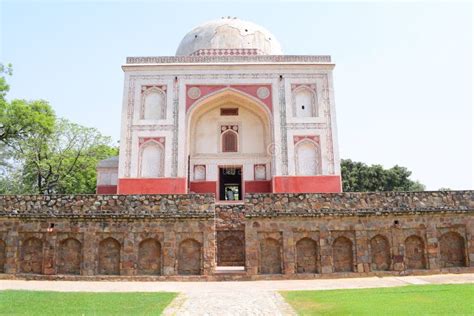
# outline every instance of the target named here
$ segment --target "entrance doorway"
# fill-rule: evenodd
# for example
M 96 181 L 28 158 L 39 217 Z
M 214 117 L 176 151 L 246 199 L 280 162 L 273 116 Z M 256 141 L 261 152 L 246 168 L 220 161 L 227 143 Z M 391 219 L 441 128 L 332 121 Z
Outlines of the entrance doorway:
M 219 199 L 223 201 L 235 201 L 242 200 L 242 167 L 219 167 Z

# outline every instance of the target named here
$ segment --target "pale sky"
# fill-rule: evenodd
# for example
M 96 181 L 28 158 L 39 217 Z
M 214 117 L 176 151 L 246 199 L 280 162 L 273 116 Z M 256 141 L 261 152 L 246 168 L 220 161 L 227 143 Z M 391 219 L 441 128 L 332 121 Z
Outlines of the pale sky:
M 239 3 L 193 2 L 166 3 L 148 2 L 50 2 L 4 1 L 0 3 L 1 15 L 0 63 L 13 63 L 14 76 L 9 79 L 11 87 L 9 98 L 44 99 L 49 101 L 58 115 L 84 125 L 98 128 L 104 134 L 119 139 L 123 86 L 123 73 L 120 67 L 128 56 L 173 56 L 182 37 L 195 26 L 209 20 L 228 15 L 252 21 L 269 29 L 280 41 L 285 54 L 316 55 L 331 55 L 336 65 L 334 78 L 340 157 L 388 167 L 399 164 L 413 171 L 412 179 L 420 181 L 431 190 L 447 187 L 454 189 L 473 189 L 472 40 L 472 5 L 468 3 L 371 3 L 243 2 Z

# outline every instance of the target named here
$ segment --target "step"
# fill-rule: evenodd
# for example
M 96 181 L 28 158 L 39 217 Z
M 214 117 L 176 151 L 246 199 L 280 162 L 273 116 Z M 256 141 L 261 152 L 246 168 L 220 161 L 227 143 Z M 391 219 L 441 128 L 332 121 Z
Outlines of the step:
M 215 272 L 215 274 L 244 274 L 246 273 L 245 268 L 244 266 L 217 266 Z

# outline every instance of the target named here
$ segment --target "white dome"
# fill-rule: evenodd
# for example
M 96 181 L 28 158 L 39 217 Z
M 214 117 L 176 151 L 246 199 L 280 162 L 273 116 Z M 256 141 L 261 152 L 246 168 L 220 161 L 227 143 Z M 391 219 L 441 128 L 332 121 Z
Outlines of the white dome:
M 176 52 L 176 56 L 199 55 L 282 55 L 281 46 L 275 37 L 269 31 L 262 27 L 251 22 L 241 20 L 229 17 L 207 22 L 198 26 L 188 33 L 182 40 Z

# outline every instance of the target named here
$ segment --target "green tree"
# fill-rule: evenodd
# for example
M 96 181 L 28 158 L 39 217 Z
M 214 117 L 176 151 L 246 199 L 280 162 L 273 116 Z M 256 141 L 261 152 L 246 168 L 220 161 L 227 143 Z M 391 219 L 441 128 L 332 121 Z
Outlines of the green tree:
M 37 193 L 41 194 L 62 193 L 94 193 L 96 184 L 96 165 L 98 161 L 118 154 L 118 149 L 111 145 L 111 138 L 102 136 L 96 129 L 81 126 L 64 119 L 58 119 L 48 102 L 43 100 L 28 101 L 24 100 L 14 100 L 9 103 L 6 99 L 6 93 L 10 90 L 4 75 L 11 75 L 11 65 L 6 66 L 0 65 L 0 193 L 7 194 L 14 194 Z
M 11 75 L 12 73 L 12 67 L 10 63 L 6 66 L 1 63 L 0 64 L 0 103 L 5 102 L 5 98 L 7 93 L 9 90 L 9 85 L 8 85 L 6 80 L 5 75 Z
M 48 102 L 41 100 L 28 101 L 24 100 L 12 100 L 14 101 L 0 103 L 0 141 L 8 145 L 12 145 L 17 142 L 29 137 L 33 134 L 46 136 L 52 133 L 54 129 L 55 119 L 55 114 Z
M 57 119 L 54 130 L 50 135 L 32 134 L 27 138 L 17 142 L 14 148 L 15 157 L 23 166 L 21 178 L 25 191 L 46 194 L 95 193 L 96 175 L 95 168 L 98 161 L 118 154 L 117 148 L 112 147 L 110 137 L 102 136 L 97 129 L 84 127 L 64 119 Z
M 14 142 L 28 137 L 32 134 L 46 135 L 52 133 L 54 128 L 55 116 L 54 112 L 48 102 L 41 100 L 30 101 L 24 100 L 14 100 L 9 103 L 6 99 L 6 95 L 9 90 L 9 86 L 4 75 L 11 75 L 12 72 L 11 65 L 5 66 L 0 63 L 0 140 L 3 144 L 10 145 Z
M 389 169 L 385 169 L 380 165 L 368 165 L 361 162 L 355 162 L 349 159 L 341 159 L 341 170 L 343 187 L 343 191 L 348 192 L 382 191 L 421 191 L 425 189 L 424 185 L 416 181 L 410 180 L 411 171 L 403 167 L 397 165 Z

